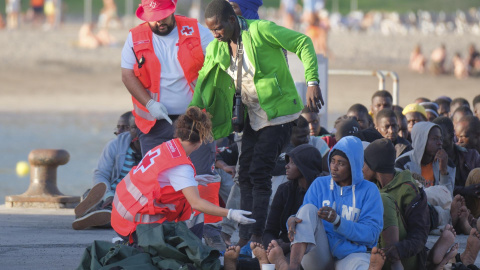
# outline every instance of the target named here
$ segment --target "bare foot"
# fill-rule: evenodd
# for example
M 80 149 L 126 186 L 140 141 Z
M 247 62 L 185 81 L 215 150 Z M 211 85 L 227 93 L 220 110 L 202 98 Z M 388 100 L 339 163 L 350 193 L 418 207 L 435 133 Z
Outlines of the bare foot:
M 444 258 L 448 250 L 454 243 L 456 234 L 454 229 L 452 225 L 448 224 L 444 226 L 444 228 L 441 235 L 437 241 L 431 249 L 429 257 L 431 257 L 432 262 L 435 266 L 436 265 L 440 264 Z
M 267 256 L 266 251 L 263 245 L 259 243 L 255 242 L 251 242 L 250 245 L 252 252 L 259 261 L 261 267 L 262 264 L 269 264 L 270 262 L 268 260 Z
M 369 270 L 381 270 L 385 262 L 386 258 L 386 257 L 383 250 L 376 247 L 373 247 L 371 253 L 370 261 Z
M 455 243 L 451 248 L 450 250 L 444 257 L 439 264 L 435 265 L 435 270 L 443 270 L 445 265 L 451 260 L 455 257 L 458 251 L 458 243 Z
M 240 247 L 238 246 L 229 246 L 226 250 L 224 256 L 224 269 L 227 270 L 236 270 L 237 262 L 240 252 Z
M 463 264 L 467 266 L 475 263 L 475 261 L 480 250 L 480 233 L 474 228 L 472 228 L 470 232 L 469 236 L 467 239 L 467 243 L 465 251 L 461 254 L 461 260 Z
M 450 215 L 451 213 L 452 223 L 454 227 L 455 227 L 457 223 L 459 214 L 459 210 L 462 205 L 461 204 L 462 199 L 463 197 L 461 195 L 457 194 L 453 199 L 451 204 Z
M 268 259 L 271 263 L 275 264 L 275 269 L 278 270 L 287 270 L 288 268 L 288 264 L 283 253 L 282 249 L 275 240 L 272 240 L 268 247 L 267 252 Z
M 228 233 L 221 232 L 221 236 L 226 245 L 226 246 L 230 246 L 232 245 L 231 240 L 231 235 L 226 234 Z
M 470 213 L 470 211 L 465 207 L 467 206 L 461 206 L 460 208 L 458 221 L 457 224 L 457 228 L 460 229 L 463 234 L 469 234 L 472 228 L 470 225 L 468 221 L 468 217 Z

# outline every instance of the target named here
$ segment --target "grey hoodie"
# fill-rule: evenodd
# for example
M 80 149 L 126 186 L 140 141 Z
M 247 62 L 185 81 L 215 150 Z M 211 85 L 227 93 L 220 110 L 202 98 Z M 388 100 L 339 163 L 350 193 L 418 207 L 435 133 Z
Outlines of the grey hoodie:
M 414 125 L 412 131 L 412 145 L 413 149 L 397 158 L 395 164 L 395 168 L 401 170 L 409 170 L 413 173 L 421 174 L 421 161 L 423 157 L 430 130 L 435 127 L 441 128 L 437 125 L 430 122 L 419 122 Z M 456 168 L 452 161 L 449 158 L 447 167 L 448 175 L 440 175 L 439 161 L 433 161 L 432 165 L 435 179 L 435 185 L 445 185 L 453 197 Z

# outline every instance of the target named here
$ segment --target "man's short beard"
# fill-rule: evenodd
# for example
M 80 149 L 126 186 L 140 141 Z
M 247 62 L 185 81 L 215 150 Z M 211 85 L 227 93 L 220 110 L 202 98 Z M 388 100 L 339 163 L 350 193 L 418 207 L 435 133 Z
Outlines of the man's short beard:
M 154 30 L 151 31 L 153 32 L 157 35 L 161 36 L 165 36 L 171 33 L 174 28 L 175 28 L 175 24 L 171 25 L 173 26 L 167 26 L 167 31 L 165 32 L 160 32 L 156 26 Z

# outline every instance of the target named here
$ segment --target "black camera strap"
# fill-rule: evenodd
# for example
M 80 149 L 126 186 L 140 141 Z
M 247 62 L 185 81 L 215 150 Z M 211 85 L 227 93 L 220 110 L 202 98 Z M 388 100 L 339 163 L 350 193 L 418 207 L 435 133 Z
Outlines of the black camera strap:
M 237 74 L 236 89 L 236 94 L 240 95 L 241 94 L 242 84 L 241 86 L 242 79 L 243 59 L 243 54 L 244 52 L 243 47 L 243 43 L 241 40 L 241 36 L 240 36 L 237 43 L 237 52 L 236 56 L 237 62 Z

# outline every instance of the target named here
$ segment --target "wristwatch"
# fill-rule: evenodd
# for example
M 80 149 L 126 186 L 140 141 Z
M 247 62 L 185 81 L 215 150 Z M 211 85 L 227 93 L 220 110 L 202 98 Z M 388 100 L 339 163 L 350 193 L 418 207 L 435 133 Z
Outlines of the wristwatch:
M 317 81 L 309 81 L 308 83 L 307 81 L 307 86 L 318 86 L 319 84 L 319 82 Z

